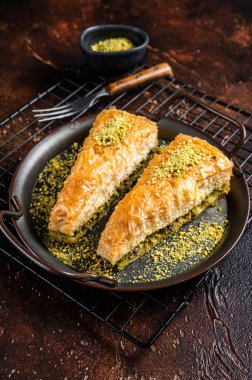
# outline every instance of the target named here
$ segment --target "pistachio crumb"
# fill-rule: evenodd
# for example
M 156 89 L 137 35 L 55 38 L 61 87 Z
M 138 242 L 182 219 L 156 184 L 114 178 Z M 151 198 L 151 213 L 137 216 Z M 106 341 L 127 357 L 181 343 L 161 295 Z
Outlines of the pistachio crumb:
M 127 50 L 135 47 L 134 43 L 128 38 L 124 37 L 117 37 L 115 38 L 111 38 L 102 40 L 96 43 L 91 45 L 91 50 L 98 52 L 111 52 Z
M 192 139 L 181 142 L 175 149 L 171 149 L 168 154 L 163 160 L 160 164 L 153 168 L 152 178 L 154 182 L 163 178 L 174 178 L 181 176 L 185 171 L 190 169 L 209 157 L 205 152 L 201 151 L 199 147 L 195 146 L 195 145 Z
M 206 257 L 210 255 L 213 249 L 220 241 L 224 233 L 227 222 L 226 221 L 219 224 L 215 222 L 210 223 L 200 222 L 196 225 L 189 226 L 186 231 L 180 231 L 174 235 L 173 239 L 162 247 L 162 254 L 160 254 L 160 250 L 153 249 L 151 257 L 155 265 L 159 266 L 164 263 L 168 264 L 172 267 L 175 267 L 179 262 L 190 261 L 196 256 L 200 256 Z
M 98 132 L 94 134 L 94 139 L 97 144 L 103 146 L 109 146 L 113 145 L 117 143 L 123 139 L 127 133 L 131 125 L 130 124 L 128 119 L 126 115 L 118 115 L 108 123 L 103 126 L 102 127 Z

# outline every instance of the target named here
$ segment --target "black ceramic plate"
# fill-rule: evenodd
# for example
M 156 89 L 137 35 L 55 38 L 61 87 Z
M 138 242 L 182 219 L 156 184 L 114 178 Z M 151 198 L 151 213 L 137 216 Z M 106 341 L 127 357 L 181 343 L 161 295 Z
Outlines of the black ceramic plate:
M 132 281 L 133 276 L 141 276 L 146 265 L 151 261 L 148 253 L 120 273 L 118 284 L 114 288 L 95 282 L 86 282 L 87 285 L 110 290 L 125 291 L 150 290 L 174 285 L 190 279 L 206 271 L 225 256 L 237 242 L 245 227 L 249 211 L 249 200 L 248 189 L 244 177 L 241 175 L 232 177 L 230 194 L 220 200 L 221 211 L 216 211 L 216 208 L 209 208 L 200 216 L 190 223 L 190 225 L 197 224 L 200 220 L 221 222 L 227 218 L 230 222 L 222 240 L 213 250 L 210 256 L 191 263 L 177 264 L 171 271 L 160 280 L 150 280 L 153 276 L 151 265 L 149 270 L 150 278 L 146 278 L 146 271 L 143 280 Z M 32 149 L 17 170 L 12 182 L 10 193 L 10 199 L 17 195 L 24 209 L 24 213 L 19 219 L 15 220 L 15 226 L 18 233 L 25 245 L 48 263 L 59 271 L 75 272 L 57 259 L 45 248 L 35 233 L 30 213 L 29 211 L 33 189 L 36 183 L 38 176 L 50 159 L 66 149 L 74 142 L 82 142 L 87 135 L 96 117 L 90 116 L 81 121 L 75 122 L 62 127 L 44 139 Z M 158 121 L 159 131 L 159 137 L 169 142 L 180 132 L 205 139 L 222 150 L 224 149 L 214 141 L 201 133 L 183 124 L 165 118 Z M 189 224 L 181 228 L 186 230 Z M 104 227 L 104 220 L 99 224 Z M 9 207 L 13 210 L 12 203 Z

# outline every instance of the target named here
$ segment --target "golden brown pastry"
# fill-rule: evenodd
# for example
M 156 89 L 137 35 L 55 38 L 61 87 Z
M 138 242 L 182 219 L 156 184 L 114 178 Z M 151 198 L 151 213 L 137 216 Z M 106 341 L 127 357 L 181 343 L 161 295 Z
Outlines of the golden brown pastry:
M 168 226 L 179 226 L 201 212 L 202 204 L 204 209 L 220 196 L 229 191 L 233 165 L 221 151 L 204 140 L 180 134 L 175 139 L 170 145 L 166 147 L 160 155 L 155 155 L 133 189 L 119 202 L 109 220 L 101 236 L 98 248 L 98 254 L 114 265 L 119 264 L 128 256 L 130 262 L 139 257 L 137 252 L 145 238 L 157 231 L 161 231 Z M 124 263 L 122 267 L 127 266 L 127 259 Z
M 111 108 L 100 113 L 96 119 L 88 137 L 84 141 L 83 147 L 79 154 L 70 174 L 66 180 L 63 187 L 58 196 L 56 203 L 51 212 L 49 224 L 49 229 L 52 236 L 57 239 L 62 239 L 71 242 L 77 239 L 72 239 L 76 232 L 91 219 L 94 215 L 113 195 L 120 186 L 135 170 L 140 163 L 147 158 L 150 151 L 157 146 L 157 124 L 144 117 L 134 115 L 127 112 Z

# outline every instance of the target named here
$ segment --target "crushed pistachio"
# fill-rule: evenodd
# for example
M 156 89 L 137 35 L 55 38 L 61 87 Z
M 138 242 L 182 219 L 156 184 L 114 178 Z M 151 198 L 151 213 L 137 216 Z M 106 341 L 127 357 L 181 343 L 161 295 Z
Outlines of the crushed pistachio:
M 92 45 L 91 46 L 91 50 L 98 52 L 110 52 L 121 51 L 131 49 L 135 47 L 135 46 L 132 41 L 128 38 L 122 37 L 117 37 L 115 38 L 111 38 L 102 40 Z
M 166 147 L 167 145 L 161 143 L 157 148 L 155 153 L 157 154 L 161 154 Z
M 94 134 L 94 139 L 97 144 L 103 146 L 108 146 L 113 145 L 117 143 L 122 140 L 127 133 L 131 126 L 127 117 L 127 115 L 118 115 L 108 123 L 103 126 L 98 132 Z
M 177 232 L 169 239 L 150 250 L 149 254 L 150 258 L 147 262 L 142 275 L 141 281 L 139 281 L 139 276 L 133 276 L 131 280 L 135 283 L 144 281 L 151 282 L 164 279 L 177 273 L 179 267 L 181 272 L 183 267 L 185 264 L 187 268 L 195 265 L 199 262 L 210 256 L 214 249 L 221 240 L 224 234 L 228 221 L 226 220 L 220 223 L 212 222 L 209 223 L 201 221 L 195 225 L 187 225 L 186 230 Z M 152 267 L 152 273 L 150 273 L 149 267 Z
M 153 168 L 152 178 L 154 182 L 160 179 L 165 178 L 175 178 L 181 175 L 187 170 L 192 168 L 208 157 L 206 153 L 201 151 L 200 149 L 195 146 L 192 139 L 190 139 L 185 142 L 181 142 L 176 149 L 168 151 L 169 153 L 160 164 Z
M 213 248 L 218 244 L 222 237 L 226 226 L 226 221 L 221 224 L 215 223 L 217 222 L 207 223 L 201 222 L 193 226 L 189 226 L 186 232 L 182 231 L 177 233 L 176 237 L 168 244 L 160 250 L 156 251 L 155 250 L 150 254 L 155 264 L 162 263 L 160 262 L 165 261 L 173 266 L 175 266 L 179 262 L 181 262 L 185 259 L 191 259 L 197 255 L 201 255 L 207 257 L 211 253 Z

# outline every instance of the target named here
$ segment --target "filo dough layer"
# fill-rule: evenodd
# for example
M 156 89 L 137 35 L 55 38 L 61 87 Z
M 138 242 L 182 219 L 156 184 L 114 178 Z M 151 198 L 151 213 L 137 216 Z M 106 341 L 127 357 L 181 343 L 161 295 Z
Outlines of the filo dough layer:
M 164 228 L 180 217 L 187 214 L 193 207 L 197 206 L 216 189 L 222 189 L 225 185 L 229 186 L 233 165 L 221 151 L 204 140 L 180 134 L 164 150 L 160 155 L 155 155 L 133 189 L 119 202 L 109 220 L 101 236 L 98 248 L 98 254 L 114 265 L 148 236 L 160 229 Z M 183 150 L 186 145 L 187 155 L 183 158 Z M 199 152 L 194 156 L 191 152 Z M 184 158 L 192 161 L 186 162 Z
M 111 197 L 120 184 L 132 174 L 140 162 L 145 159 L 150 151 L 157 146 L 157 127 L 155 123 L 144 117 L 134 115 L 127 112 L 115 109 L 109 109 L 102 112 L 98 115 L 90 132 L 84 143 L 70 174 L 66 180 L 50 215 L 49 228 L 50 232 L 72 236 L 82 226 L 86 224 L 97 211 L 99 207 L 105 204 Z M 111 144 L 105 145 L 100 144 L 96 137 L 100 135 L 104 137 L 104 132 L 108 125 L 115 120 L 126 120 L 128 128 L 127 133 L 118 140 Z

